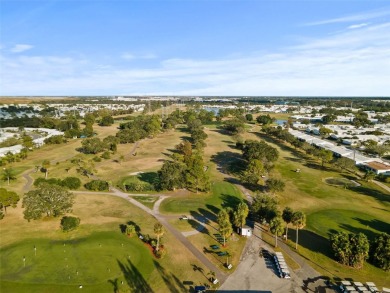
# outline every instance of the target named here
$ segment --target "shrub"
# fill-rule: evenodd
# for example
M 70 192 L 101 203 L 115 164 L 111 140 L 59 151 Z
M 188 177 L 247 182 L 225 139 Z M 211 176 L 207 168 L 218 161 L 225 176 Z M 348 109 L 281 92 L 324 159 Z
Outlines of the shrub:
M 79 178 L 75 177 L 66 177 L 61 183 L 61 185 L 70 189 L 73 190 L 80 188 L 81 184 L 81 180 Z
M 57 185 L 62 186 L 62 182 L 61 179 L 55 178 L 46 179 L 41 177 L 39 178 L 37 178 L 34 182 L 34 186 L 38 186 L 42 184 L 43 183 L 47 183 L 51 185 Z
M 109 185 L 107 181 L 99 180 L 93 180 L 85 184 L 85 188 L 89 190 L 96 191 L 106 191 L 109 189 Z
M 155 256 L 160 259 L 161 258 L 162 258 L 166 255 L 166 251 L 164 247 L 162 246 L 161 245 L 159 250 L 154 252 Z
M 67 232 L 75 229 L 79 226 L 80 222 L 80 219 L 77 217 L 67 216 L 63 216 L 61 220 L 61 229 L 65 232 Z
M 93 161 L 97 162 L 101 162 L 101 158 L 97 156 L 96 155 L 93 159 Z
M 110 152 L 109 151 L 105 151 L 101 156 L 101 158 L 106 159 L 110 159 Z

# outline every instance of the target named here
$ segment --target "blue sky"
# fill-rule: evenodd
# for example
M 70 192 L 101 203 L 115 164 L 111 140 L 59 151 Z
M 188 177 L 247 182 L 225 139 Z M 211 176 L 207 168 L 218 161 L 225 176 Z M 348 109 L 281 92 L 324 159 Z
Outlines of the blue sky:
M 0 95 L 216 95 L 377 96 L 390 96 L 390 3 L 386 1 L 314 0 L 308 1 L 217 0 L 180 1 L 126 0 L 53 0 L 49 1 L 21 0 L 0 0 Z

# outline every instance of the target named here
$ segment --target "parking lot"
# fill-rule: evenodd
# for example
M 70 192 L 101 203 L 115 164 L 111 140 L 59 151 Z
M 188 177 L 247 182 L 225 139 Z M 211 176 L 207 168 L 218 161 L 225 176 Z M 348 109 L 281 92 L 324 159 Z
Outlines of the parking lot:
M 305 292 L 302 288 L 303 281 L 292 270 L 290 279 L 281 278 L 272 254 L 268 254 L 267 252 L 272 252 L 272 248 L 267 245 L 255 235 L 248 239 L 247 246 L 243 254 L 242 259 L 236 270 L 225 282 L 218 291 L 220 292 L 229 291 L 253 291 L 265 293 L 274 292 L 286 293 L 289 292 Z M 262 256 L 259 252 L 262 251 Z

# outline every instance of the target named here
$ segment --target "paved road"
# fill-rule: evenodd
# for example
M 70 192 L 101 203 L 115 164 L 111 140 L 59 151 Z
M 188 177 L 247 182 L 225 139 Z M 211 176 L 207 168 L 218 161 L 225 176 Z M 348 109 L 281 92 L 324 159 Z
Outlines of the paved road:
M 373 181 L 373 182 L 390 193 L 390 188 L 386 185 L 378 181 L 374 180 Z

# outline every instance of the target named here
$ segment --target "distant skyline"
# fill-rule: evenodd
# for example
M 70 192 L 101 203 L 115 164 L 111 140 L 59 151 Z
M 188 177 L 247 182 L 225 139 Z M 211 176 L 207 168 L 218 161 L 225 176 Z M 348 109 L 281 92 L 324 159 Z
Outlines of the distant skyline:
M 115 0 L 108 1 L 100 0 L 0 0 L 0 96 L 13 95 L 39 96 L 50 95 L 129 95 L 284 96 L 390 96 L 390 3 L 386 1 L 347 1 L 307 1 L 219 0 L 215 1 Z

